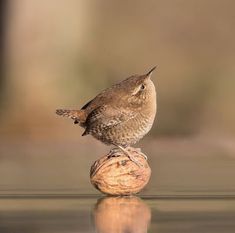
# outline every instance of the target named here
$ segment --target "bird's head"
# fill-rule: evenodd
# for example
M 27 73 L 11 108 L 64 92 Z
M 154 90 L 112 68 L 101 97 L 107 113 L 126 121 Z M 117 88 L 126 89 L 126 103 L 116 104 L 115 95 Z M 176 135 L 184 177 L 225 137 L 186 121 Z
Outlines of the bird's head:
M 143 104 L 147 103 L 147 104 L 151 101 L 156 101 L 156 93 L 154 84 L 151 79 L 151 76 L 153 72 L 156 68 L 156 66 L 150 70 L 150 71 L 143 75 L 134 75 L 122 81 L 120 84 L 125 93 L 126 94 L 128 103 L 134 106 L 135 105 L 137 106 Z

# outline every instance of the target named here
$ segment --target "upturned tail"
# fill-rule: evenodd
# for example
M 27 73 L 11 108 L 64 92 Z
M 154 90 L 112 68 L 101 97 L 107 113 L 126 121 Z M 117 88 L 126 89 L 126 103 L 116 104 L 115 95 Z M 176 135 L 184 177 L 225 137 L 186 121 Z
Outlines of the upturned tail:
M 56 112 L 57 115 L 70 118 L 73 120 L 74 120 L 74 124 L 83 123 L 86 121 L 86 115 L 84 110 L 73 110 L 61 109 L 57 109 Z

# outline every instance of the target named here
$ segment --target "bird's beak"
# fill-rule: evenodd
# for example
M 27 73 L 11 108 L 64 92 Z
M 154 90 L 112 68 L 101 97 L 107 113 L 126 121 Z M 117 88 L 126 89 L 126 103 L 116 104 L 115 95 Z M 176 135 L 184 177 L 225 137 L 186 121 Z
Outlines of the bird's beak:
M 146 77 L 151 78 L 151 76 L 153 72 L 157 67 L 156 65 L 155 67 L 154 67 L 146 74 L 145 75 Z

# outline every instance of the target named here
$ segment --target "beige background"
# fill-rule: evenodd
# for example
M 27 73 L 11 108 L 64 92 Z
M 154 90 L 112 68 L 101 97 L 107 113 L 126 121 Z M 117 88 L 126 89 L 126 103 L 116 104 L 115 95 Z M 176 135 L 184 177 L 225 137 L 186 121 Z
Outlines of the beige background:
M 154 170 L 149 193 L 154 193 L 160 190 L 166 191 L 179 190 L 204 190 L 215 192 L 233 190 L 234 184 L 235 128 L 235 109 L 234 105 L 235 95 L 235 31 L 234 0 L 170 0 L 148 1 L 62 1 L 10 0 L 7 5 L 5 28 L 4 73 L 1 84 L 0 133 L 0 177 L 7 177 L 1 180 L 1 190 L 39 188 L 48 190 L 53 187 L 61 187 L 66 190 L 79 188 L 84 192 L 90 192 L 88 171 L 91 164 L 101 153 L 105 153 L 110 149 L 89 137 L 80 137 L 82 129 L 68 120 L 56 117 L 54 113 L 55 109 L 61 107 L 79 108 L 91 98 L 106 87 L 131 75 L 143 73 L 156 64 L 160 66 L 153 76 L 158 92 L 158 112 L 157 119 L 152 130 L 139 145 L 149 156 L 151 165 Z

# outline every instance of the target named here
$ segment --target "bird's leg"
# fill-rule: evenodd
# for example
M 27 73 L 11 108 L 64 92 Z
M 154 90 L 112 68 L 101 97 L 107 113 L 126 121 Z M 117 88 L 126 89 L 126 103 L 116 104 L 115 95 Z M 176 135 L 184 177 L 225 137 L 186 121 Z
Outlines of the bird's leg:
M 129 152 L 128 151 L 127 149 L 119 145 L 114 145 L 117 146 L 121 151 L 125 152 L 124 153 L 129 159 L 140 167 L 143 166 L 140 162 L 135 159 L 133 155 Z
M 120 149 L 116 147 L 117 148 L 112 148 L 108 154 L 108 158 L 115 157 L 119 157 L 120 155 Z
M 134 148 L 129 146 L 125 148 L 126 150 L 135 152 L 139 154 L 144 157 L 145 161 L 146 160 L 148 159 L 146 155 L 143 153 L 142 153 L 140 148 Z

